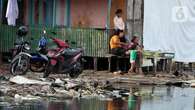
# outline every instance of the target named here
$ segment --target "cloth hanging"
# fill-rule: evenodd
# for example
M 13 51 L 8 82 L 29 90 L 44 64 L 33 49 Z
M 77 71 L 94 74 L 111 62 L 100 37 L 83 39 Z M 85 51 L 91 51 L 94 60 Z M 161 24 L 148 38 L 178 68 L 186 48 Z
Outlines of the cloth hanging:
M 9 25 L 15 26 L 16 24 L 16 20 L 18 17 L 19 13 L 17 0 L 8 0 L 7 8 L 6 12 L 6 16 L 8 24 Z

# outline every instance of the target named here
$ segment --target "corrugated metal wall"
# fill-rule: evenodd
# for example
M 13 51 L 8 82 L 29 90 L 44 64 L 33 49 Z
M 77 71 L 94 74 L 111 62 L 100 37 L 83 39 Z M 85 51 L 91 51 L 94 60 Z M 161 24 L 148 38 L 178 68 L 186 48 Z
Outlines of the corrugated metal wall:
M 107 30 L 102 30 L 86 28 L 81 28 L 83 29 L 77 28 L 47 28 L 47 30 L 48 34 L 54 31 L 58 34 L 53 36 L 65 40 L 69 40 L 69 42 L 76 42 L 76 45 L 73 45 L 73 47 L 80 47 L 84 48 L 84 56 L 98 57 L 102 57 L 109 52 L 109 31 Z M 15 40 L 17 36 L 16 35 L 17 27 L 12 27 L 5 25 L 1 25 L 0 28 L 0 51 L 3 52 L 8 52 L 11 47 L 12 49 Z M 32 45 L 34 51 L 38 44 L 38 42 L 39 38 L 40 39 L 43 28 L 39 27 L 30 27 L 29 29 L 29 33 L 27 37 L 28 39 L 33 38 Z

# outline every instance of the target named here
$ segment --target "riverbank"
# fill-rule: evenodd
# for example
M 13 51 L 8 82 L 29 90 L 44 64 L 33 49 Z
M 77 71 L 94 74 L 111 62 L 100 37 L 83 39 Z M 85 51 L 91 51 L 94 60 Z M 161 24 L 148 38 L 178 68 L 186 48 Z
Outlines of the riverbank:
M 114 97 L 118 97 L 121 95 L 127 95 L 131 92 L 130 88 L 134 88 L 139 89 L 140 85 L 141 86 L 171 85 L 176 84 L 181 87 L 184 81 L 194 80 L 194 76 L 187 74 L 177 77 L 175 75 L 166 73 L 161 73 L 142 75 L 117 74 L 110 73 L 106 71 L 99 71 L 95 72 L 90 70 L 86 70 L 76 79 L 72 79 L 67 75 L 60 74 L 56 74 L 50 75 L 48 79 L 41 78 L 43 74 L 41 73 L 37 73 L 29 72 L 25 75 L 21 76 L 13 76 L 5 72 L 7 74 L 0 74 L 0 96 L 4 96 L 8 97 L 12 99 L 18 98 L 23 99 L 27 99 L 32 100 L 37 98 L 39 99 L 44 97 L 46 98 L 50 97 L 61 98 L 82 97 L 89 96 Z M 135 93 L 138 91 L 134 91 L 133 93 L 139 94 L 141 93 Z M 115 93 L 117 90 L 117 94 Z
M 94 96 L 107 97 L 111 98 L 114 97 L 118 97 L 122 95 L 127 96 L 130 94 L 140 95 L 145 93 L 139 93 L 139 87 L 144 86 L 154 86 L 169 85 L 182 86 L 186 83 L 189 87 L 191 82 L 195 79 L 192 73 L 181 73 L 177 76 L 169 73 L 161 73 L 163 72 L 155 73 L 148 73 L 144 75 L 131 75 L 126 73 L 122 74 L 116 74 L 105 71 L 99 71 L 85 70 L 79 77 L 75 79 L 71 79 L 68 75 L 60 74 L 51 74 L 48 79 L 42 78 L 43 73 L 28 72 L 26 75 L 18 76 L 14 76 L 9 73 L 8 69 L 8 65 L 2 65 L 0 71 L 0 97 L 6 97 L 11 100 L 18 99 L 23 100 L 21 99 L 29 100 L 47 98 L 51 97 L 60 99 L 67 98 L 77 97 Z

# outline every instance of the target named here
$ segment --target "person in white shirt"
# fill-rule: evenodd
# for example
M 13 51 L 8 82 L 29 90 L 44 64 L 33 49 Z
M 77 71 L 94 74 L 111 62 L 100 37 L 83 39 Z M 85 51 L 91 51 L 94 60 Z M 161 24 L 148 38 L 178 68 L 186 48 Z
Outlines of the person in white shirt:
M 119 30 L 117 29 L 122 30 L 124 31 L 125 29 L 125 24 L 122 17 L 122 10 L 121 9 L 117 9 L 115 13 L 115 16 L 113 22 L 114 20 L 114 26 L 115 30 Z
M 121 30 L 125 32 L 125 24 L 123 20 L 122 15 L 123 13 L 121 9 L 117 9 L 115 13 L 115 16 L 113 22 L 114 20 L 114 30 L 116 31 Z M 129 38 L 128 37 L 124 35 L 124 37 L 120 38 L 121 42 L 127 43 L 128 41 L 129 43 Z

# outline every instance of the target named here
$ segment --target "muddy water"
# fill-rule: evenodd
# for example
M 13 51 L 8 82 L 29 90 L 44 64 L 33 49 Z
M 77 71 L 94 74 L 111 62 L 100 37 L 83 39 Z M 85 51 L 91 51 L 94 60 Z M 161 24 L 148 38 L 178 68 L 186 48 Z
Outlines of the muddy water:
M 139 92 L 141 96 L 137 97 L 138 96 L 131 96 L 124 98 L 119 98 L 111 99 L 87 97 L 78 99 L 78 98 L 63 100 L 65 101 L 54 100 L 56 99 L 50 99 L 49 101 L 33 102 L 28 103 L 28 102 L 21 104 L 15 104 L 13 105 L 9 103 L 5 102 L 1 102 L 0 106 L 0 110 L 195 110 L 195 89 L 189 88 L 168 87 L 142 87 Z

